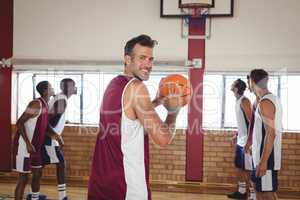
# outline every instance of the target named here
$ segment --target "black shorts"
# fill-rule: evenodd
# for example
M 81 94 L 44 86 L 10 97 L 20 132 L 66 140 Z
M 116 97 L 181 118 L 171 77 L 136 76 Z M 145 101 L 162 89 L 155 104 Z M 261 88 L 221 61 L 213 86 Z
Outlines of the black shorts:
M 235 167 L 244 170 L 253 170 L 253 167 L 252 156 L 244 151 L 244 147 L 237 145 L 236 146 L 235 158 L 234 161 Z
M 50 164 L 64 163 L 65 162 L 63 152 L 60 147 L 61 146 L 52 146 L 44 145 L 42 153 L 43 161 L 45 165 Z

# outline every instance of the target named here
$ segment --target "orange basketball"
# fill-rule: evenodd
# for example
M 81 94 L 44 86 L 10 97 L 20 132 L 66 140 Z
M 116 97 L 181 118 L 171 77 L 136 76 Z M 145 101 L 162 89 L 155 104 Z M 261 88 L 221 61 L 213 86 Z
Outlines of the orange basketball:
M 167 76 L 161 80 L 159 88 L 159 95 L 162 97 L 166 97 L 170 95 L 178 95 L 179 98 L 184 98 L 186 104 L 188 100 L 191 95 L 191 91 L 190 82 L 183 76 L 179 74 L 173 74 Z

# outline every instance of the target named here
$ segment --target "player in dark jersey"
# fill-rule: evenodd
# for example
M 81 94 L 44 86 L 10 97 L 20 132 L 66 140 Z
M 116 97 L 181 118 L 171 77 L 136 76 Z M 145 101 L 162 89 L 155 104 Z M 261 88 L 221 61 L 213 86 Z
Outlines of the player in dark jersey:
M 36 86 L 36 90 L 37 90 L 41 97 L 33 100 L 29 104 L 26 109 L 17 122 L 17 131 L 16 135 L 14 139 L 14 170 L 19 172 L 19 176 L 17 184 L 15 191 L 15 199 L 19 200 L 23 199 L 23 195 L 25 187 L 28 181 L 28 174 L 32 171 L 32 180 L 31 187 L 32 191 L 31 198 L 33 200 L 39 199 L 40 180 L 42 173 L 42 168 L 43 164 L 42 157 L 41 153 L 45 138 L 47 126 L 48 126 L 48 103 L 50 96 L 54 95 L 53 89 L 51 85 L 48 81 L 42 81 Z
M 148 135 L 150 135 L 155 143 L 161 146 L 165 146 L 169 144 L 173 138 L 177 114 L 182 105 L 178 104 L 171 104 L 172 98 L 162 99 L 158 98 L 151 102 L 148 91 L 143 81 L 148 80 L 152 69 L 153 59 L 153 48 L 156 42 L 146 35 L 141 35 L 128 41 L 125 46 L 125 50 L 124 61 L 125 65 L 123 74 L 116 77 L 110 82 L 104 94 L 100 111 L 100 131 L 97 137 L 89 181 L 88 196 L 88 200 L 151 200 L 151 194 L 149 184 L 149 139 Z M 160 119 L 154 108 L 163 102 L 168 112 L 165 122 Z

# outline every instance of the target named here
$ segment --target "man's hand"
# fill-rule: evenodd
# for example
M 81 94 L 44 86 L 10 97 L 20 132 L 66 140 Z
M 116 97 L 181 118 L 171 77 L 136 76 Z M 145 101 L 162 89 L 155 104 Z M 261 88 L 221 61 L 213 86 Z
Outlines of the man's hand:
M 163 100 L 167 97 L 164 97 L 160 96 L 160 88 L 162 85 L 163 79 L 164 79 L 163 77 L 160 81 L 158 90 L 157 91 L 156 95 L 153 101 L 152 100 L 152 104 L 154 108 L 160 105 L 165 101 Z
M 163 100 L 167 97 L 164 97 L 156 96 L 154 100 L 152 100 L 152 104 L 154 108 L 160 105 L 165 101 Z
M 256 177 L 261 177 L 265 175 L 266 175 L 267 167 L 267 162 L 260 162 L 258 166 L 256 168 Z
M 237 134 L 235 135 L 231 138 L 231 145 L 234 146 L 237 144 Z
M 58 142 L 61 148 L 64 146 L 64 142 L 62 137 L 60 137 L 62 136 L 57 134 L 55 137 L 55 138 Z
M 163 103 L 164 107 L 168 110 L 169 113 L 174 113 L 179 112 L 179 111 L 184 104 L 183 102 L 184 100 L 180 98 L 183 98 L 178 96 L 178 95 L 171 95 L 165 98 Z
M 26 144 L 26 146 L 28 153 L 31 153 L 29 154 L 34 153 L 36 152 L 36 151 L 34 146 L 29 142 Z
M 248 154 L 252 155 L 252 148 L 250 142 L 247 142 L 244 148 L 246 153 L 250 153 Z

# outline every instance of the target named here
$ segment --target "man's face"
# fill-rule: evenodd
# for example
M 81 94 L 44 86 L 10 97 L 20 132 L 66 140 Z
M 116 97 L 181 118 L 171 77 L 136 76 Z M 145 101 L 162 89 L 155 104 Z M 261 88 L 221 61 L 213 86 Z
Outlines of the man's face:
M 68 86 L 68 96 L 70 96 L 74 94 L 77 94 L 77 87 L 76 87 L 74 82 L 69 82 L 67 88 Z
M 54 96 L 55 92 L 54 94 L 54 90 L 51 84 L 49 82 L 48 88 L 49 89 L 44 92 L 46 93 L 45 96 L 49 97 Z
M 153 48 L 148 47 L 140 45 L 141 44 L 136 44 L 131 55 L 126 55 L 125 57 L 126 69 L 127 67 L 129 73 L 135 77 L 143 81 L 147 81 L 149 78 L 150 74 L 152 70 L 153 60 Z
M 254 93 L 255 93 L 256 96 L 256 89 L 255 91 L 256 85 L 252 79 L 250 77 L 249 79 L 249 90 Z
M 236 98 L 237 96 L 238 98 L 238 90 L 235 86 L 235 81 L 231 86 L 231 90 Z
M 253 91 L 250 86 L 250 78 L 248 78 L 247 81 L 248 88 L 250 92 L 254 92 Z

